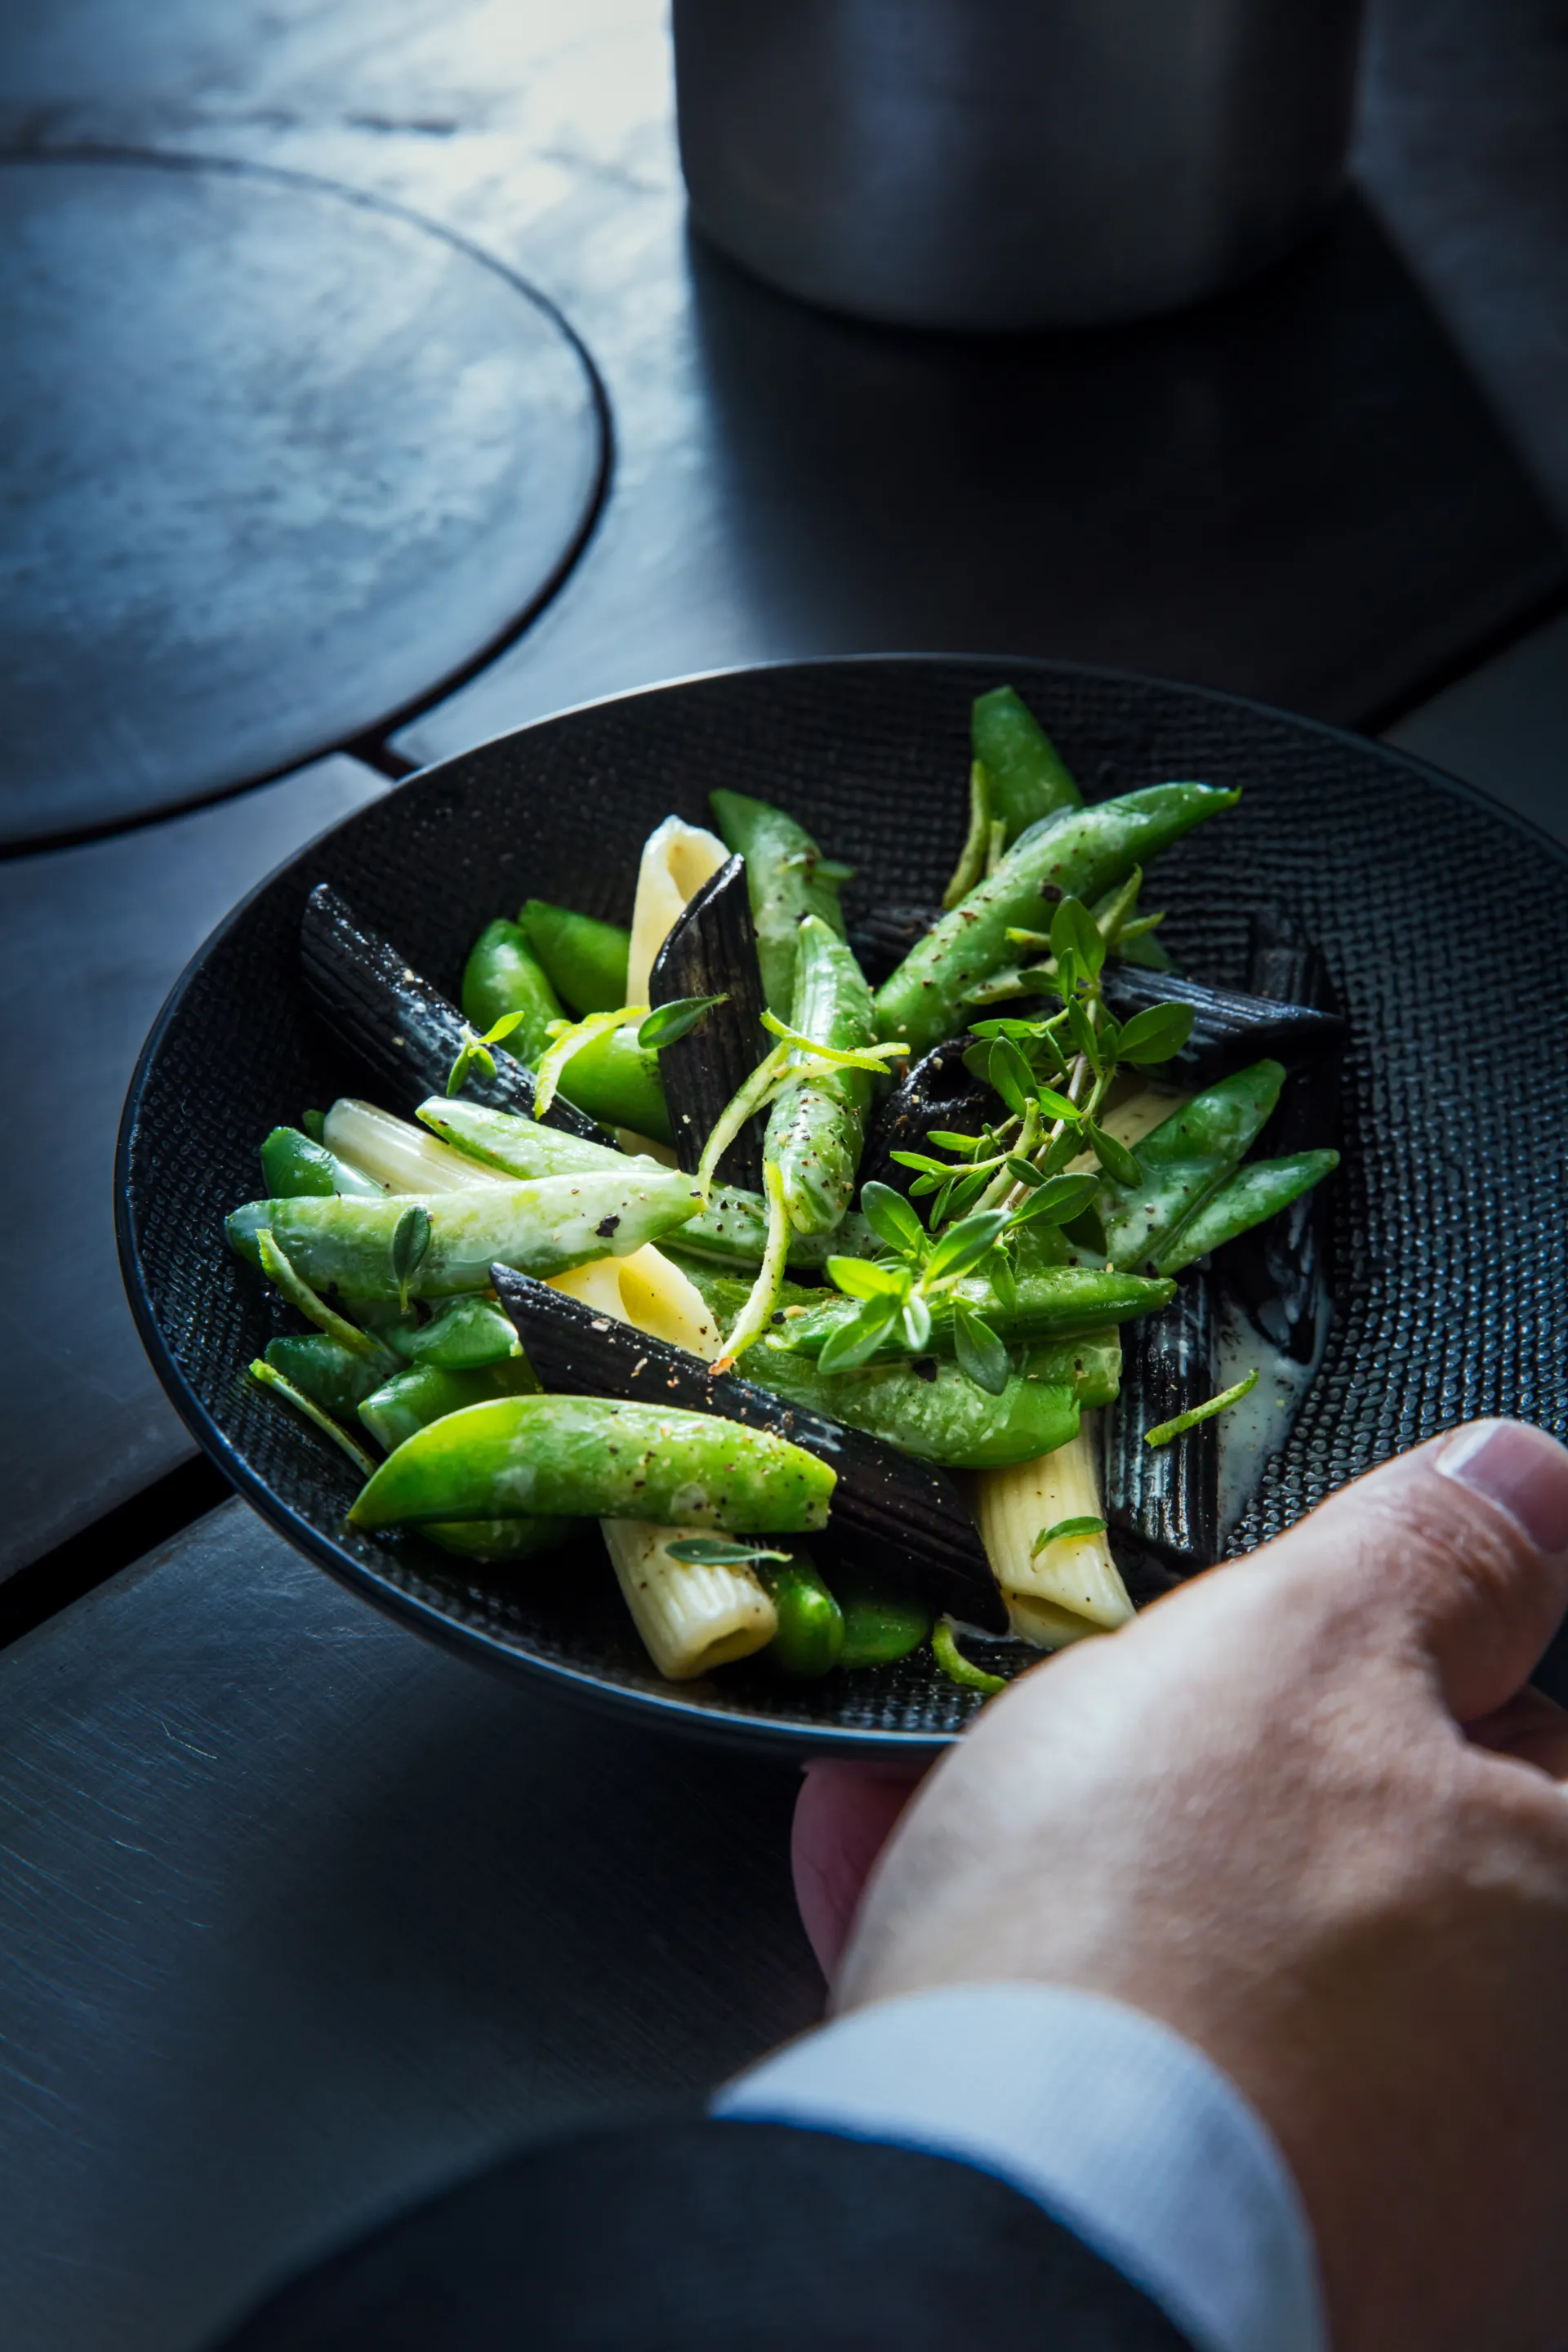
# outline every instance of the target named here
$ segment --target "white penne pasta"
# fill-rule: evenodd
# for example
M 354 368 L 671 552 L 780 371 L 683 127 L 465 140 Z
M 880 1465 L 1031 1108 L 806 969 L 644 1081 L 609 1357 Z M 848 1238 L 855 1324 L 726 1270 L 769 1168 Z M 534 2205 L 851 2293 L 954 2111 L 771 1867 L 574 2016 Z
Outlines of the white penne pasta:
M 548 1285 L 592 1307 L 595 1312 L 619 1321 L 627 1320 L 620 1286 L 621 1262 L 607 1257 L 589 1262 L 547 1278 Z
M 689 1277 L 655 1246 L 649 1244 L 618 1263 L 620 1290 L 626 1318 L 641 1330 L 713 1361 L 723 1345 L 716 1321 Z
M 730 854 L 716 835 L 671 815 L 647 839 L 640 863 L 634 907 L 628 962 L 627 1003 L 646 1003 L 653 964 L 668 931 L 689 899 L 727 861 Z
M 1031 1463 L 977 1474 L 977 1514 L 983 1542 L 1016 1634 L 1042 1648 L 1052 1649 L 1089 1633 L 1112 1630 L 1132 1616 L 1131 1604 L 1103 1534 L 1060 1538 L 1036 1554 L 1034 1542 L 1043 1530 L 1064 1520 L 1102 1517 L 1095 1415 L 1086 1414 L 1078 1438 Z
M 742 1569 L 695 1566 L 670 1559 L 667 1545 L 694 1531 L 637 1520 L 601 1520 L 605 1543 L 630 1613 L 658 1672 L 671 1681 L 689 1680 L 766 1646 L 778 1626 L 775 1606 L 752 1571 Z
M 775 1607 L 752 1570 L 695 1566 L 669 1559 L 668 1543 L 704 1530 L 626 1520 L 601 1519 L 601 1530 L 631 1615 L 658 1670 L 670 1680 L 689 1679 L 767 1645 L 777 1628 Z M 720 1335 L 699 1291 L 680 1269 L 650 1244 L 619 1261 L 601 1260 L 552 1277 L 551 1286 L 616 1318 L 712 1360 L 721 1346 Z
M 424 1130 L 359 1099 L 339 1098 L 325 1116 L 322 1141 L 338 1156 L 397 1194 L 445 1193 L 508 1181 L 502 1171 L 489 1170 L 443 1144 Z

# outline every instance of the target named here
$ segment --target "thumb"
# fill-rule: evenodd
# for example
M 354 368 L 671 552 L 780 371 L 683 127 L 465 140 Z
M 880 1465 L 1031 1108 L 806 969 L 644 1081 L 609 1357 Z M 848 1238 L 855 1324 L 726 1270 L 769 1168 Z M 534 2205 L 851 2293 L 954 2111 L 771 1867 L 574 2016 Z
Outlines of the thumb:
M 1259 1562 L 1273 1576 L 1285 1570 L 1326 1603 L 1350 1599 L 1363 1623 L 1369 1610 L 1408 1636 L 1434 1666 L 1446 1701 L 1459 1722 L 1468 1723 L 1502 1706 L 1527 1682 L 1568 1606 L 1568 1449 L 1542 1431 L 1514 1421 L 1487 1420 L 1466 1424 L 1376 1469 L 1335 1496 L 1268 1550 Z

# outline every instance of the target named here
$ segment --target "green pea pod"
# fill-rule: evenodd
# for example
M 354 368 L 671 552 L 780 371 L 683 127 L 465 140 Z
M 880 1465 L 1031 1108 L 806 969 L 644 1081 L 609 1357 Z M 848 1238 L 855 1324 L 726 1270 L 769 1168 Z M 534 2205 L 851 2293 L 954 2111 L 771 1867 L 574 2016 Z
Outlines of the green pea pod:
M 1186 1220 L 1159 1253 L 1157 1264 L 1162 1274 L 1173 1274 L 1283 1210 L 1339 1165 L 1339 1152 L 1325 1149 L 1247 1164 L 1218 1189 L 1196 1213 Z
M 805 916 L 815 916 L 842 939 L 846 931 L 837 883 L 823 872 L 823 855 L 809 834 L 792 817 L 769 803 L 735 792 L 719 790 L 709 796 L 717 829 L 730 850 L 743 856 L 767 1009 L 787 1021 L 795 996 L 797 929 Z
M 514 1352 L 517 1342 L 513 1326 L 495 1301 L 481 1297 L 459 1295 L 425 1324 L 404 1323 L 382 1336 L 408 1361 L 457 1370 L 477 1369 L 503 1360 Z
M 620 1401 L 537 1395 L 473 1405 L 410 1437 L 376 1472 L 357 1497 L 349 1517 L 362 1528 L 523 1515 L 631 1518 L 736 1534 L 810 1532 L 825 1526 L 837 1475 L 827 1464 L 784 1440 L 714 1415 Z
M 630 1158 L 612 1149 L 513 1114 L 491 1110 L 464 1099 L 435 1097 L 419 1107 L 418 1118 L 443 1140 L 481 1163 L 523 1180 L 606 1170 L 654 1169 L 656 1162 Z M 766 1212 L 761 1195 L 740 1188 L 715 1187 L 709 1205 L 681 1228 L 681 1256 L 695 1255 L 716 1265 L 752 1268 L 761 1262 L 766 1239 Z M 852 1212 L 832 1235 L 793 1235 L 789 1260 L 799 1268 L 819 1266 L 828 1255 L 872 1256 L 882 1246 L 863 1218 Z
M 352 1421 L 361 1402 L 382 1384 L 386 1375 L 386 1364 L 357 1353 L 323 1333 L 275 1338 L 264 1350 L 265 1360 L 321 1409 L 338 1419 Z
M 745 1360 L 745 1377 L 799 1405 L 881 1439 L 917 1457 L 951 1468 L 1004 1467 L 1035 1459 L 1068 1442 L 1079 1433 L 1079 1411 L 1112 1402 L 1119 1391 L 1121 1347 L 1116 1330 L 1093 1331 L 1076 1340 L 1045 1344 L 1031 1349 L 999 1397 L 990 1396 L 960 1371 L 952 1360 L 933 1356 L 824 1375 L 812 1357 L 763 1347 L 753 1349 Z M 725 1331 L 746 1299 L 745 1286 L 726 1279 L 698 1286 Z
M 1235 804 L 1240 793 L 1198 783 L 1176 782 L 1152 786 L 1116 800 L 1063 813 L 1046 826 L 1020 838 L 997 866 L 922 939 L 885 982 L 876 999 L 877 1034 L 883 1039 L 906 1038 L 916 1059 L 964 1025 L 966 996 L 978 984 L 1016 959 L 1005 935 L 1009 928 L 1037 928 L 1050 903 L 1067 895 L 1091 901 L 1209 817 Z
M 673 1137 L 656 1053 L 638 1045 L 636 1027 L 628 1026 L 605 1031 L 571 1057 L 561 1073 L 559 1089 L 563 1097 L 602 1124 L 629 1128 L 667 1144 Z
M 295 1128 L 280 1126 L 272 1130 L 263 1143 L 259 1156 L 268 1193 L 271 1198 L 328 1197 L 333 1194 L 374 1198 L 384 1197 L 383 1187 L 336 1156 L 322 1144 Z
M 406 1276 L 407 1295 L 432 1297 L 486 1287 L 494 1260 L 542 1276 L 605 1256 L 622 1256 L 683 1226 L 701 1198 L 688 1176 L 645 1170 L 629 1160 L 616 1171 L 473 1188 L 423 1200 L 429 1222 L 428 1243 Z M 396 1298 L 400 1287 L 393 1259 L 393 1236 L 413 1204 L 405 1198 L 332 1198 L 247 1203 L 225 1221 L 230 1245 L 258 1263 L 257 1231 L 268 1226 L 297 1272 L 318 1293 L 333 1288 L 346 1301 Z
M 779 1166 L 790 1224 L 799 1234 L 824 1234 L 837 1230 L 850 1204 L 863 1145 L 873 1081 L 868 1070 L 807 1065 L 772 1106 L 764 1139 L 764 1157 Z M 857 1050 L 872 1043 L 872 996 L 852 950 L 825 922 L 809 914 L 799 922 L 791 1026 L 815 1042 L 842 1050 Z
M 784 1673 L 798 1678 L 817 1678 L 830 1671 L 839 1659 L 844 1641 L 844 1618 L 838 1603 L 805 1552 L 795 1552 L 786 1564 L 758 1562 L 758 1573 L 774 1604 L 778 1624 L 767 1654 Z
M 933 1622 L 932 1610 L 916 1596 L 889 1586 L 859 1568 L 847 1564 L 833 1570 L 832 1584 L 844 1620 L 844 1636 L 838 1662 L 842 1669 L 850 1670 L 893 1663 L 913 1653 L 929 1638 Z
M 564 1017 L 563 1007 L 520 925 L 497 918 L 480 934 L 470 953 L 463 974 L 460 999 L 464 1017 L 473 1030 L 483 1036 L 505 1015 L 521 1012 L 523 1020 L 504 1040 L 507 1052 L 531 1067 L 538 1064 L 549 1043 L 548 1024 Z
M 1082 806 L 1082 795 L 1058 752 L 1016 691 L 1008 685 L 976 698 L 972 709 L 972 755 L 986 768 L 994 813 L 1005 824 L 1005 842 L 1009 847 L 1028 826 L 1060 810 Z
M 1017 1282 L 1016 1298 L 1005 1306 L 984 1280 L 973 1276 L 956 1286 L 958 1297 L 983 1317 L 1005 1346 L 1028 1346 L 1091 1332 L 1160 1309 L 1174 1295 L 1174 1283 L 1108 1269 L 1068 1265 L 1026 1276 Z M 791 1317 L 762 1344 L 748 1377 L 766 1381 L 765 1368 L 776 1352 L 819 1356 L 828 1339 L 858 1310 L 856 1300 L 830 1295 L 819 1306 L 795 1318 Z M 952 1297 L 939 1297 L 931 1301 L 931 1332 L 927 1352 L 951 1357 L 954 1350 Z M 895 1324 L 883 1344 L 868 1360 L 873 1364 L 898 1360 L 910 1354 Z
M 501 1519 L 426 1524 L 421 1533 L 455 1556 L 488 1562 L 510 1561 L 531 1557 L 557 1547 L 573 1532 L 575 1522 L 563 1517 L 517 1517 Z
M 421 1429 L 468 1407 L 492 1400 L 537 1392 L 539 1384 L 525 1358 L 519 1356 L 482 1368 L 454 1371 L 431 1365 L 415 1366 L 385 1381 L 359 1405 L 359 1420 L 389 1454 Z
M 626 1003 L 630 931 L 542 900 L 529 899 L 520 912 L 519 924 L 536 960 L 561 999 L 578 1015 L 617 1009 Z
M 1286 1073 L 1280 1064 L 1266 1059 L 1204 1091 L 1142 1138 L 1132 1151 L 1144 1177 L 1139 1187 L 1103 1184 L 1094 1204 L 1108 1259 L 1118 1266 L 1157 1266 L 1186 1222 L 1198 1213 L 1231 1175 L 1273 1111 Z

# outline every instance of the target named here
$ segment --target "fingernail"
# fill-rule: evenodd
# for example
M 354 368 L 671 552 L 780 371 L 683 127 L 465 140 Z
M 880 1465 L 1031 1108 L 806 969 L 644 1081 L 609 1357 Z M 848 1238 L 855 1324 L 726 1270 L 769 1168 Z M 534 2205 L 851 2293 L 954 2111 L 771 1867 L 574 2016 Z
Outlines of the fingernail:
M 1506 1513 L 1542 1551 L 1553 1554 L 1568 1549 L 1568 1450 L 1544 1432 L 1521 1423 L 1497 1420 L 1479 1422 L 1458 1433 L 1437 1459 L 1436 1469 Z

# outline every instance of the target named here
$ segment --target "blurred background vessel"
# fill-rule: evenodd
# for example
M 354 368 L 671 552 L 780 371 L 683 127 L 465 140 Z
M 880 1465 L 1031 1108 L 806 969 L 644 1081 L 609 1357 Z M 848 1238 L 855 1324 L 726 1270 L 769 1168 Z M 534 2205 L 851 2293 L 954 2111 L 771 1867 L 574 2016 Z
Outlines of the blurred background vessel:
M 695 219 L 714 243 L 771 283 L 826 307 L 889 322 L 959 331 L 1101 324 L 1158 313 L 1208 296 L 1267 266 L 1298 241 L 1341 186 L 1352 131 L 1362 0 L 673 0 L 680 152 Z

